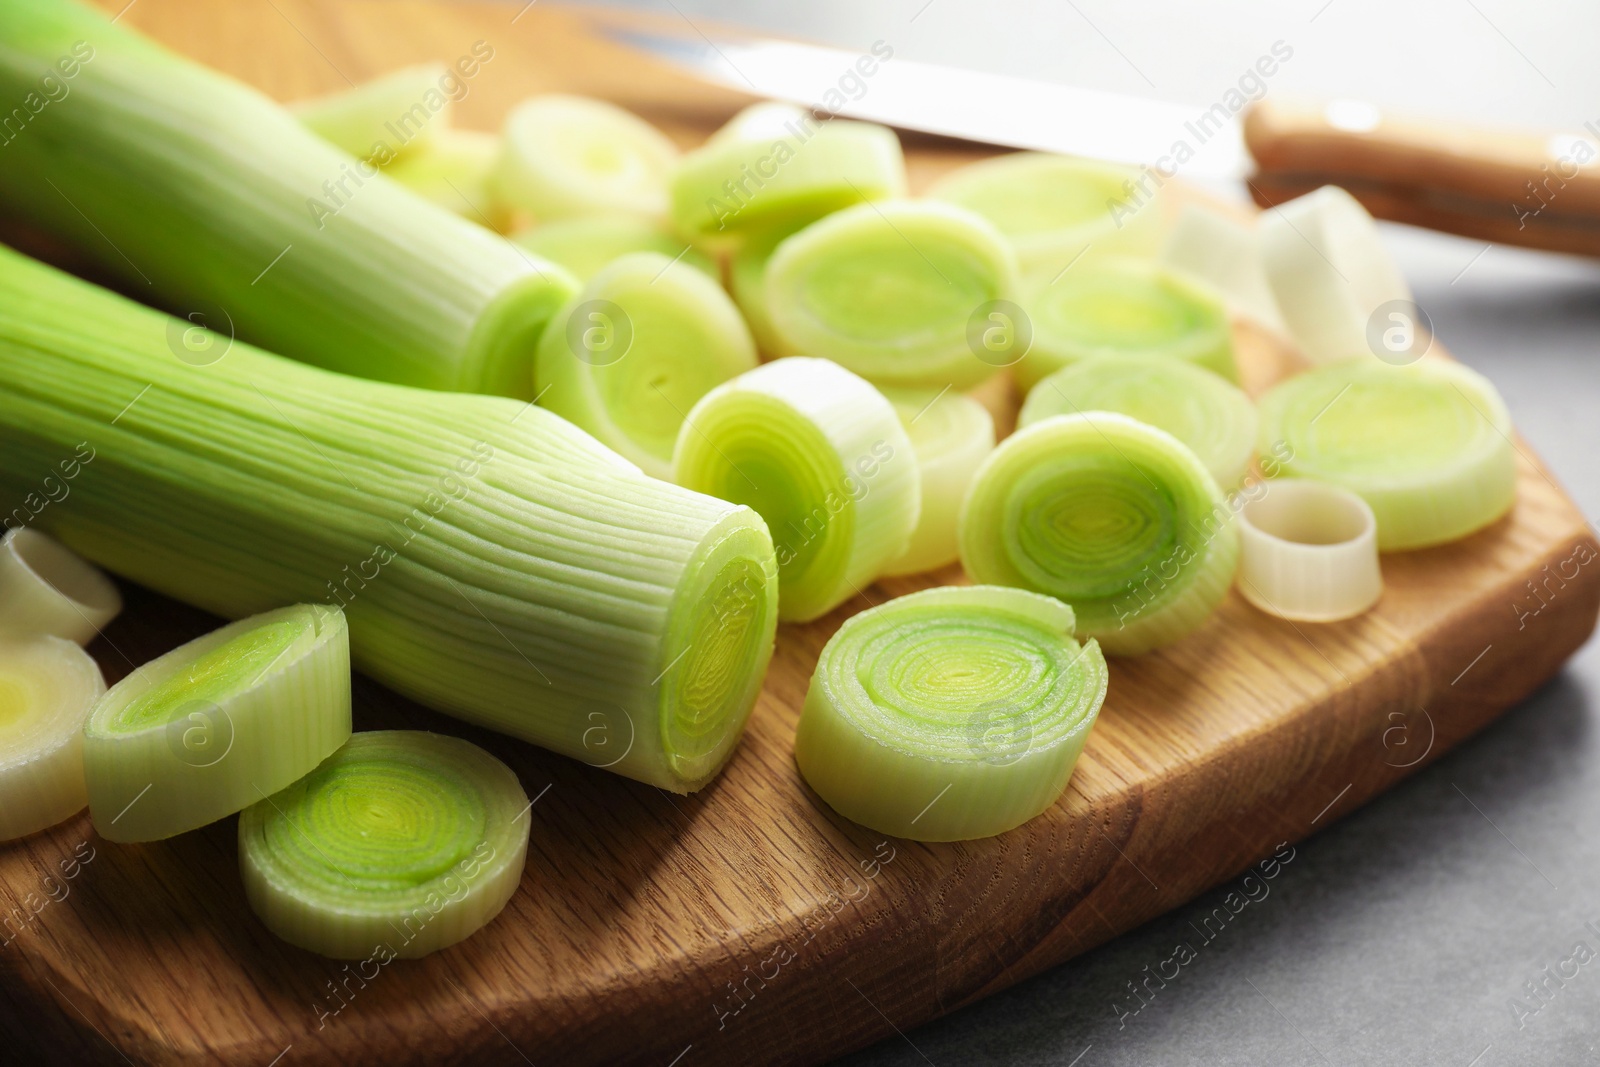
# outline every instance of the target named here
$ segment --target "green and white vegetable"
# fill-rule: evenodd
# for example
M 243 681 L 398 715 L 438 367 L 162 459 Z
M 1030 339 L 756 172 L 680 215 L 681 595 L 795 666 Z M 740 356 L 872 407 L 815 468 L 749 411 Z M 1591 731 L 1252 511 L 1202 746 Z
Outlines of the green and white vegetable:
M 749 236 L 729 257 L 728 288 L 747 323 L 761 352 L 771 358 L 800 354 L 777 333 L 769 314 L 766 293 L 767 268 L 778 245 L 805 226 L 801 225 L 793 228 L 775 226 Z
M 243 619 L 190 642 L 146 664 L 111 688 L 98 702 L 85 725 L 83 755 L 91 815 L 98 833 L 115 842 L 163 840 L 231 815 L 304 776 L 347 741 L 351 733 L 350 657 L 348 631 L 341 611 L 319 605 L 296 605 Z
M 444 129 L 437 132 L 426 146 L 407 153 L 384 167 L 385 175 L 434 203 L 468 220 L 497 231 L 505 229 L 510 223 L 509 211 L 493 194 L 490 187 L 491 169 L 500 152 L 499 137 L 476 130 Z
M 1265 271 L 1278 307 L 1294 339 L 1314 364 L 1364 357 L 1377 351 L 1369 342 L 1369 329 L 1376 314 L 1379 340 L 1392 324 L 1381 310 L 1395 302 L 1403 340 L 1389 349 L 1398 358 L 1421 349 L 1409 286 L 1383 246 L 1372 216 L 1345 189 L 1328 186 L 1275 207 L 1260 215 L 1259 230 Z
M 1258 224 L 1239 220 L 1198 204 L 1189 204 L 1183 208 L 1163 246 L 1159 261 L 1165 266 L 1208 287 L 1242 314 L 1274 330 L 1285 328 L 1266 275 Z
M 1013 357 L 980 356 L 972 338 L 974 322 L 984 325 L 984 311 L 997 301 L 1009 301 L 1016 296 L 1016 260 L 1007 243 L 987 221 L 964 208 L 929 200 L 861 204 L 826 217 L 780 243 L 768 263 L 765 284 L 768 313 L 775 332 L 787 349 L 833 360 L 876 383 L 883 385 L 963 389 L 982 381 Z
M 1237 383 L 1231 327 L 1225 306 L 1213 296 L 1168 270 L 1143 261 L 1113 259 L 1081 264 L 1051 283 L 1034 284 L 1022 302 L 1031 320 L 1032 346 L 1016 368 L 1017 382 L 1026 391 L 1060 368 L 1085 359 L 1148 356 L 1191 363 Z
M 270 930 L 293 945 L 336 959 L 418 958 L 463 940 L 493 920 L 518 889 L 524 868 L 531 820 L 529 801 L 515 774 L 487 752 L 463 740 L 423 731 L 360 732 L 307 776 L 244 811 L 239 820 L 240 869 L 250 907 Z
M 0 196 L 8 210 L 47 230 L 140 296 L 190 320 L 173 327 L 169 358 L 200 362 L 231 358 L 224 340 L 202 353 L 189 348 L 188 324 L 203 324 L 301 360 L 357 375 L 418 386 L 531 397 L 533 350 L 549 319 L 577 290 L 567 273 L 415 194 L 323 141 L 261 93 L 174 54 L 73 0 L 14 0 L 0 24 L 0 98 L 19 102 L 36 90 L 41 71 L 71 60 L 70 103 L 52 104 L 4 146 Z
M 22 498 L 42 471 L 88 439 L 98 454 L 78 472 L 71 496 L 42 512 L 37 523 L 78 553 L 130 579 L 218 614 L 238 618 L 289 603 L 321 602 L 344 608 L 355 667 L 392 688 L 430 706 L 670 790 L 690 792 L 713 777 L 738 740 L 772 649 L 778 589 L 771 538 L 757 513 L 649 478 L 554 413 L 503 398 L 418 390 L 342 377 L 235 344 L 225 359 L 204 368 L 171 357 L 166 317 L 12 253 L 0 250 L 0 495 Z M 606 720 L 620 756 L 595 757 L 595 714 Z
M 1195 453 L 1221 488 L 1231 489 L 1238 485 L 1250 466 L 1256 445 L 1258 417 L 1254 406 L 1243 391 L 1214 374 L 1191 365 L 1159 357 L 1133 356 L 1119 358 L 1083 360 L 1050 375 L 1029 392 L 1017 419 L 1020 428 L 1052 416 L 1099 410 L 1126 415 L 1172 434 Z
M 0 634 L 22 636 L 45 633 L 86 645 L 122 610 L 122 599 L 115 586 L 106 576 L 56 541 L 30 528 L 22 527 L 11 529 L 0 542 Z
M 658 253 L 638 251 L 617 259 L 592 279 L 569 306 L 558 315 L 540 345 L 535 373 L 542 405 L 588 431 L 655 478 L 670 478 L 674 445 L 687 412 L 712 388 L 758 365 L 754 341 L 732 301 L 719 284 L 700 271 Z
M 933 186 L 928 195 L 971 209 L 991 221 L 1015 247 L 1021 272 L 1045 282 L 1098 256 L 1155 256 L 1163 235 L 1163 205 L 1155 188 L 1134 168 L 1050 154 L 1024 152 L 1000 156 L 956 169 Z M 1140 192 L 1136 183 L 1145 180 L 1148 196 Z
M 693 267 L 713 278 L 719 277 L 717 267 L 704 253 L 690 247 L 681 239 L 660 224 L 634 216 L 620 215 L 588 216 L 547 222 L 522 231 L 512 237 L 517 244 L 566 269 L 582 282 L 587 283 L 603 268 L 622 255 L 638 252 L 654 252 Z
M 766 364 L 713 389 L 694 406 L 680 431 L 673 460 L 673 479 L 680 485 L 754 508 L 765 519 L 777 549 L 779 618 L 790 622 L 816 619 L 859 592 L 906 550 L 920 511 L 920 481 L 913 449 L 891 404 L 867 382 L 828 360 L 793 357 Z
M 1109 654 L 1137 654 L 1172 642 L 1199 628 L 1225 595 L 1238 561 L 1238 535 L 1216 483 L 1193 452 L 1168 433 L 1123 415 L 1096 412 L 1047 418 L 1019 431 L 1002 443 L 979 470 L 962 510 L 960 531 L 961 561 L 974 581 L 1019 587 L 1054 596 L 1074 606 L 1079 631 L 1098 640 Z
M 929 572 L 955 562 L 959 555 L 957 534 L 960 506 L 978 468 L 995 447 L 995 422 L 987 409 L 972 397 L 952 391 L 890 390 L 884 394 L 891 401 L 910 440 L 920 474 L 921 507 L 918 522 L 905 553 L 885 567 L 885 576 Z
M 1377 520 L 1377 544 L 1381 551 L 1412 549 L 1457 540 L 1494 522 L 1510 510 L 1516 497 L 1516 466 L 1510 415 L 1490 381 L 1460 364 L 1433 359 L 1399 367 L 1369 357 L 1329 365 L 1286 380 L 1261 397 L 1261 443 L 1285 442 L 1284 475 L 1331 483 L 1358 493 L 1372 508 Z
M 1268 483 L 1264 494 L 1242 506 L 1238 515 L 1241 546 L 1238 586 L 1242 595 L 1264 612 L 1296 621 L 1329 622 L 1360 615 L 1376 603 L 1382 593 L 1374 512 L 1359 496 L 1345 489 L 1316 482 L 1285 478 Z
M 440 87 L 451 78 L 445 66 L 438 63 L 426 63 L 402 68 L 355 86 L 295 104 L 291 109 L 301 123 L 329 143 L 359 159 L 370 160 L 382 166 L 395 157 L 432 146 L 440 132 L 449 128 L 449 99 Z
M 0 841 L 16 839 L 53 826 L 81 811 L 88 804 L 83 765 L 83 727 L 90 710 L 106 689 L 98 665 L 77 643 L 55 636 L 8 636 L 0 637 Z
M 625 109 L 599 99 L 563 94 L 547 94 L 526 100 L 511 111 L 503 128 L 502 154 L 494 172 L 493 187 L 502 200 L 542 221 L 588 216 L 627 213 L 650 219 L 664 219 L 668 210 L 667 183 L 680 158 L 676 146 L 656 128 Z
M 1057 600 L 1017 589 L 973 586 L 924 590 L 867 610 L 846 621 L 824 647 L 808 690 L 795 741 L 796 762 L 809 785 L 837 812 L 880 833 L 926 841 L 951 841 L 990 836 L 1018 826 L 1051 806 L 1062 794 L 1107 692 L 1107 668 L 1097 643 L 1075 641 L 1073 609 Z

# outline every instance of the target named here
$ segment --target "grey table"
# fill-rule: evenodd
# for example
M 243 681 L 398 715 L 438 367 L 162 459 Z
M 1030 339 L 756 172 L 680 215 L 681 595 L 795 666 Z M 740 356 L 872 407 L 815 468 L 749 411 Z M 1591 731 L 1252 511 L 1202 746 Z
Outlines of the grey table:
M 1251 905 L 1135 1015 L 1128 986 L 1165 958 L 1227 887 L 998 996 L 839 1061 L 852 1067 L 899 1064 L 1204 1065 L 1428 1064 L 1449 1067 L 1600 1063 L 1600 644 L 1593 641 L 1542 691 L 1475 739 L 1394 790 L 1303 843 L 1260 903 Z M 1299 0 L 1275 3 L 1077 0 L 1054 4 L 1016 0 L 818 0 L 802 5 L 765 0 L 655 0 L 643 4 L 687 20 L 720 19 L 855 48 L 885 39 L 900 55 L 1208 106 L 1275 40 L 1295 49 L 1268 92 L 1359 97 L 1425 114 L 1570 130 L 1600 119 L 1600 5 L 1473 0 Z M 1500 386 L 1523 433 L 1591 518 L 1600 508 L 1600 265 L 1388 226 L 1385 235 L 1446 346 Z

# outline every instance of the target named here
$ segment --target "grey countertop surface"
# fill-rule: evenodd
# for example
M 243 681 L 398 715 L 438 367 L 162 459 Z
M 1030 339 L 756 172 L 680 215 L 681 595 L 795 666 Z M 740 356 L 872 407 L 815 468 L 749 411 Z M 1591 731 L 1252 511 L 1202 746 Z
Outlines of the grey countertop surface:
M 1135 1015 L 1126 984 L 1168 957 L 1198 919 L 1220 903 L 1226 886 L 1068 963 L 969 1008 L 845 1058 L 848 1067 L 981 1063 L 1107 1067 L 1114 1065 L 1436 1065 L 1451 1067 L 1600 1063 L 1600 642 L 1591 641 L 1553 681 L 1477 737 L 1388 793 L 1302 843 L 1261 900 L 1246 908 Z M 1600 4 L 1491 0 L 1242 2 L 1113 4 L 1108 0 L 901 0 L 880 4 L 827 0 L 801 5 L 765 0 L 644 0 L 668 15 L 742 23 L 848 47 L 887 39 L 900 55 L 1205 105 L 1276 39 L 1296 49 L 1269 92 L 1358 97 L 1423 114 L 1560 129 L 1600 119 Z M 1388 226 L 1384 233 L 1444 345 L 1499 386 L 1522 432 L 1591 519 L 1600 510 L 1600 264 Z

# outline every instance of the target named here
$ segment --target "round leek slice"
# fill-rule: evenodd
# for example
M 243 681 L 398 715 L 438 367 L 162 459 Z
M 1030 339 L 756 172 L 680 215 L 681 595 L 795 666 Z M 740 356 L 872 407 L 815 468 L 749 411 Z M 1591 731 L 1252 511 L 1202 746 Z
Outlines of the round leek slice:
M 384 174 L 442 207 L 490 229 L 501 230 L 509 224 L 509 212 L 490 190 L 490 175 L 501 150 L 499 137 L 482 131 L 447 128 L 436 131 L 424 146 L 407 152 L 383 168 Z
M 1184 207 L 1162 247 L 1160 263 L 1211 289 L 1240 313 L 1270 328 L 1282 330 L 1284 325 L 1266 275 L 1258 227 L 1229 217 L 1199 204 L 1189 204 Z
M 0 637 L 0 841 L 15 839 L 52 826 L 81 811 L 88 803 L 83 764 L 83 725 L 91 709 L 106 689 L 99 667 L 79 645 L 57 636 Z
M 1208 293 L 1167 270 L 1143 261 L 1113 259 L 1081 264 L 1052 283 L 1038 284 L 1029 289 L 1023 302 L 1032 321 L 1032 347 L 1016 368 L 1017 382 L 1027 391 L 1049 374 L 1081 359 L 1150 356 L 1191 363 L 1237 383 L 1231 327 L 1225 306 Z
M 1159 249 L 1163 227 L 1162 210 L 1153 187 L 1143 196 L 1135 184 L 1143 177 L 1138 169 L 1050 154 L 1023 152 L 995 157 L 954 170 L 929 189 L 930 196 L 966 207 L 990 220 L 1014 246 L 1022 273 L 1048 281 L 1082 258 L 1104 255 L 1153 256 Z
M 884 393 L 896 409 L 916 456 L 921 482 L 921 511 L 906 552 L 885 568 L 884 575 L 914 574 L 935 570 L 957 561 L 959 554 L 957 531 L 960 507 L 977 469 L 995 448 L 995 422 L 987 409 L 972 397 L 949 390 L 889 390 Z
M 381 164 L 384 158 L 427 147 L 449 123 L 448 99 L 441 90 L 451 74 L 443 64 L 427 63 L 401 68 L 353 87 L 297 103 L 293 109 L 300 122 L 325 140 L 359 159 L 371 159 Z
M 566 268 L 582 283 L 586 283 L 618 257 L 635 252 L 654 252 L 693 267 L 714 278 L 719 277 L 716 265 L 700 251 L 691 248 L 659 223 L 629 215 L 597 215 L 548 222 L 520 232 L 512 238 L 515 243 Z
M 1294 339 L 1314 364 L 1361 357 L 1376 352 L 1368 340 L 1369 322 L 1387 304 L 1411 305 L 1411 290 L 1383 246 L 1374 219 L 1348 192 L 1335 186 L 1326 186 L 1262 213 L 1259 227 L 1263 261 L 1276 303 Z
M 349 646 L 344 616 L 339 610 L 318 605 L 293 605 L 234 622 L 151 661 L 117 684 L 97 703 L 85 726 L 84 761 L 91 813 L 97 832 L 118 843 L 159 840 L 203 826 L 239 811 L 309 772 L 351 736 Z
M 906 190 L 905 164 L 898 139 L 892 130 L 875 124 L 835 119 L 819 121 L 802 109 L 771 105 L 760 110 L 747 109 L 698 149 L 685 154 L 671 180 L 672 217 L 677 230 L 709 247 L 728 243 L 739 236 L 817 218 L 860 201 L 904 197 Z
M 0 542 L 0 634 L 51 634 L 86 646 L 122 609 L 122 600 L 115 586 L 104 574 L 50 537 L 24 526 L 10 530 Z
M 531 819 L 529 801 L 514 772 L 481 748 L 454 737 L 415 731 L 360 732 L 306 776 L 244 811 L 238 829 L 241 873 L 250 907 L 268 928 L 287 942 L 334 959 L 417 958 L 461 941 L 489 923 L 516 892 L 524 869 Z
M 1168 432 L 1193 451 L 1221 487 L 1237 487 L 1249 467 L 1256 445 L 1258 415 L 1246 393 L 1211 373 L 1194 366 L 1157 357 L 1132 357 L 1080 361 L 1048 376 L 1029 392 L 1017 419 L 1020 428 L 1052 416 L 1098 410 L 1123 414 Z
M 974 581 L 1013 586 L 1048 594 L 1074 605 L 1079 631 L 1096 638 L 1109 654 L 1136 654 L 1175 641 L 1199 627 L 1223 598 L 1232 580 L 1238 554 L 1238 535 L 1215 481 L 1192 451 L 1168 433 L 1123 415 L 1093 412 L 1050 417 L 1022 429 L 1002 443 L 981 467 L 964 504 L 960 524 L 961 560 Z
M 618 258 L 593 278 L 544 333 L 537 351 L 535 375 L 543 406 L 583 428 L 654 477 L 669 478 L 673 451 L 685 415 L 710 389 L 758 365 L 754 341 L 733 303 L 721 286 L 701 272 L 658 253 L 640 251 Z
M 1306 622 L 1331 622 L 1361 614 L 1378 601 L 1382 590 L 1374 513 L 1360 497 L 1347 490 L 1317 482 L 1285 478 L 1269 482 L 1265 494 L 1245 504 L 1239 511 L 1241 553 L 1237 584 L 1242 595 L 1261 610 L 1279 617 Z
M 887 385 L 963 389 L 976 384 L 1013 359 L 982 359 L 971 339 L 973 322 L 983 320 L 986 309 L 1015 296 L 1015 256 L 992 225 L 968 210 L 935 201 L 901 201 L 852 207 L 818 221 L 780 243 L 768 264 L 765 285 L 768 313 L 779 338 L 792 350 L 832 359 L 874 382 Z
M 1340 485 L 1363 497 L 1376 515 L 1378 549 L 1385 551 L 1420 548 L 1459 539 L 1496 521 L 1512 507 L 1517 491 L 1512 419 L 1491 382 L 1460 364 L 1433 359 L 1398 367 L 1370 357 L 1332 364 L 1281 382 L 1260 399 L 1260 441 L 1266 448 L 1281 440 L 1288 457 L 1281 466 L 1282 474 Z
M 667 181 L 680 157 L 675 144 L 653 126 L 624 109 L 598 99 L 562 94 L 549 94 L 528 99 L 509 112 L 504 129 L 502 153 L 493 178 L 494 189 L 505 202 L 543 220 L 613 213 L 629 213 L 651 218 L 664 218 L 668 208 Z
M 866 381 L 827 360 L 793 357 L 766 364 L 712 390 L 691 410 L 680 432 L 673 460 L 673 479 L 682 486 L 755 509 L 772 532 L 778 564 L 779 620 L 807 621 L 823 615 L 874 581 L 888 563 L 904 553 L 920 511 L 920 481 L 913 449 L 891 404 Z
M 878 832 L 922 841 L 950 841 L 990 836 L 1018 826 L 1051 806 L 1062 794 L 1106 695 L 1108 671 L 1096 641 L 1076 642 L 1072 608 L 1051 598 L 1011 588 L 973 586 L 931 589 L 901 597 L 849 618 L 823 648 L 808 690 L 795 741 L 796 762 L 809 785 L 837 812 Z
M 729 259 L 728 288 L 751 330 L 760 351 L 771 358 L 800 354 L 777 333 L 768 310 L 766 291 L 766 278 L 768 266 L 777 246 L 804 226 L 795 227 L 774 227 L 752 235 L 732 253 Z

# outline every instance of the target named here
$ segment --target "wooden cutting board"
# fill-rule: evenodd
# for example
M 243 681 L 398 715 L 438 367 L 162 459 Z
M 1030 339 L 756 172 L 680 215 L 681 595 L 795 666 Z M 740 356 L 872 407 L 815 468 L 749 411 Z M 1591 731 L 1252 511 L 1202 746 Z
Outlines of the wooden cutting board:
M 1518 502 L 1511 516 L 1462 543 L 1383 559 L 1387 591 L 1373 612 L 1345 624 L 1297 626 L 1261 615 L 1233 594 L 1205 629 L 1160 653 L 1112 663 L 1110 694 L 1066 795 L 1043 816 L 999 838 L 944 846 L 885 839 L 837 817 L 806 790 L 790 758 L 797 712 L 820 647 L 852 611 L 959 574 L 883 582 L 819 623 L 781 629 L 778 652 L 745 741 L 718 782 L 691 798 L 675 797 L 430 713 L 358 677 L 356 728 L 421 727 L 465 735 L 507 760 L 536 799 L 527 871 L 507 910 L 478 937 L 424 960 L 347 968 L 280 943 L 248 912 L 236 867 L 235 819 L 159 844 L 123 848 L 96 838 L 86 815 L 0 852 L 0 1023 L 8 1062 L 211 1064 L 633 1063 L 667 1065 L 815 1063 L 986 996 L 1160 914 L 1338 818 L 1460 741 L 1547 679 L 1591 632 L 1600 600 L 1598 549 L 1582 516 L 1523 445 Z M 606 95 L 643 113 L 688 144 L 700 139 L 744 101 L 691 83 L 587 36 L 572 12 L 546 7 L 292 0 L 138 0 L 123 19 L 286 100 L 424 59 L 452 59 L 482 39 L 496 50 L 460 107 L 460 124 L 490 129 L 520 96 L 557 88 Z M 93 649 L 111 681 L 218 620 L 130 586 L 127 611 Z M 915 185 L 980 150 L 920 138 L 907 141 Z M 1240 360 L 1256 388 L 1285 371 L 1284 354 L 1256 335 L 1243 335 Z

